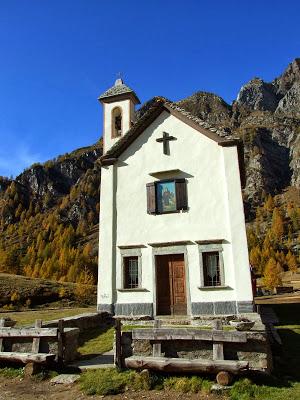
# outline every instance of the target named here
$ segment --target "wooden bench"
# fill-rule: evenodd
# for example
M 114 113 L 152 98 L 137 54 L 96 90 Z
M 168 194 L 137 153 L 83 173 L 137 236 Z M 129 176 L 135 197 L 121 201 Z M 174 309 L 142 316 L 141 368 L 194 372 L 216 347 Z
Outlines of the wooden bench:
M 19 362 L 26 364 L 44 364 L 54 360 L 57 356 L 57 361 L 61 363 L 63 360 L 63 335 L 64 331 L 63 324 L 63 320 L 60 320 L 58 324 L 58 328 L 42 328 L 42 320 L 36 320 L 34 328 L 25 328 L 5 327 L 5 319 L 0 319 L 0 361 Z M 31 352 L 21 352 L 3 351 L 4 347 L 3 341 L 9 339 L 17 339 L 20 338 L 22 339 L 27 338 L 32 339 Z M 58 342 L 58 354 L 51 353 L 46 353 L 40 352 L 41 338 L 51 338 Z
M 140 369 L 148 369 L 166 372 L 182 372 L 195 373 L 199 372 L 206 373 L 217 373 L 225 371 L 235 374 L 237 374 L 248 369 L 249 363 L 246 361 L 224 360 L 217 360 L 195 359 L 191 360 L 182 358 L 166 358 L 135 356 L 125 358 L 125 366 L 129 368 Z
M 149 369 L 167 372 L 174 372 L 195 373 L 199 372 L 206 373 L 216 373 L 218 383 L 225 385 L 229 383 L 231 379 L 231 374 L 238 374 L 249 369 L 249 361 L 227 360 L 224 359 L 224 351 L 223 347 L 224 343 L 247 343 L 247 336 L 246 332 L 226 331 L 222 331 L 222 324 L 220 320 L 215 320 L 214 325 L 212 330 L 189 328 L 161 328 L 160 321 L 156 321 L 153 329 L 132 329 L 132 340 L 147 340 L 152 342 L 152 357 L 146 356 L 133 356 L 122 359 L 121 337 L 118 331 L 121 331 L 121 324 L 117 320 L 116 329 L 116 360 L 122 368 L 122 364 L 129 368 L 140 369 Z M 202 359 L 168 358 L 162 356 L 161 349 L 161 343 L 165 341 L 207 341 L 212 342 L 213 352 L 212 360 Z

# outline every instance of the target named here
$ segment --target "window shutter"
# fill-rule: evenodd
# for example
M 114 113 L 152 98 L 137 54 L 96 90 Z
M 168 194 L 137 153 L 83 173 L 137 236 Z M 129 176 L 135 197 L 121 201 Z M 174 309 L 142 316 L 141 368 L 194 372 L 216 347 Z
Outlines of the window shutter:
M 150 214 L 156 214 L 156 197 L 155 182 L 151 182 L 153 183 L 149 183 L 146 185 L 147 191 L 147 213 Z
M 186 181 L 183 177 L 182 179 L 177 179 L 175 180 L 176 190 L 176 202 L 177 210 L 186 210 L 188 209 L 187 196 L 187 188 Z

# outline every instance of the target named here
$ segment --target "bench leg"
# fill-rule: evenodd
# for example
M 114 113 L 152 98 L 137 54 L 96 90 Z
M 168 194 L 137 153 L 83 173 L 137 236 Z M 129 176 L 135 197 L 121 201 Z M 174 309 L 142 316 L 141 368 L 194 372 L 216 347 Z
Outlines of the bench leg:
M 26 377 L 30 377 L 37 374 L 41 371 L 41 365 L 37 363 L 31 362 L 30 362 L 26 364 L 24 370 L 24 376 Z
M 223 386 L 227 386 L 231 383 L 232 379 L 232 375 L 229 372 L 225 371 L 221 371 L 217 374 L 216 379 L 216 380 L 218 384 Z

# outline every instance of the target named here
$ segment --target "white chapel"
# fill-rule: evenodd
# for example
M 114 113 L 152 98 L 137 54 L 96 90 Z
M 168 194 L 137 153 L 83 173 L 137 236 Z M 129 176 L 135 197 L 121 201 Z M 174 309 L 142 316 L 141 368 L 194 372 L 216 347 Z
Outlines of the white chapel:
M 241 142 L 217 128 L 210 125 L 162 97 L 154 98 L 136 112 L 135 106 L 140 103 L 136 94 L 118 78 L 114 86 L 102 94 L 99 99 L 103 107 L 103 130 L 104 152 L 101 158 L 101 191 L 98 294 L 97 309 L 119 316 L 152 317 L 164 315 L 179 315 L 190 316 L 238 314 L 254 311 L 242 196 L 242 189 L 244 178 L 243 147 Z

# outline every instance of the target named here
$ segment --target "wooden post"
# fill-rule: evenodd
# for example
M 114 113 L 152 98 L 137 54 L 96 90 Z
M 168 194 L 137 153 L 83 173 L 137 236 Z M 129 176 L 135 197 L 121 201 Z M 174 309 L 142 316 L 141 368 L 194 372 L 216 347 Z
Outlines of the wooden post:
M 225 371 L 221 371 L 217 374 L 216 379 L 216 380 L 218 384 L 223 386 L 227 386 L 231 383 L 232 379 L 232 375 L 229 372 Z
M 59 320 L 58 323 L 58 362 L 59 364 L 63 364 L 64 348 L 64 322 L 63 320 Z
M 122 345 L 121 341 L 122 335 L 122 329 L 121 331 L 122 325 L 121 320 L 117 318 L 115 321 L 115 364 L 118 368 L 122 368 L 123 367 L 122 356 Z
M 0 328 L 5 326 L 5 320 L 6 319 L 2 318 L 0 320 Z M 4 339 L 0 338 L 0 350 L 2 353 L 3 349 L 3 340 Z
M 161 357 L 161 343 L 155 343 L 154 345 L 153 343 L 153 348 L 152 353 L 153 351 L 153 357 Z M 156 328 L 160 328 L 162 324 L 161 321 L 162 320 L 155 320 L 154 323 L 154 329 Z
M 224 360 L 223 343 L 224 342 L 213 342 L 213 360 Z M 213 321 L 213 331 L 216 330 L 222 330 L 222 321 L 217 319 Z
M 40 345 L 40 339 L 38 336 L 37 338 L 33 338 L 32 347 L 32 353 L 39 353 Z M 42 328 L 42 320 L 36 320 L 35 323 L 35 328 Z

